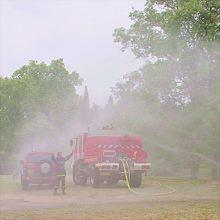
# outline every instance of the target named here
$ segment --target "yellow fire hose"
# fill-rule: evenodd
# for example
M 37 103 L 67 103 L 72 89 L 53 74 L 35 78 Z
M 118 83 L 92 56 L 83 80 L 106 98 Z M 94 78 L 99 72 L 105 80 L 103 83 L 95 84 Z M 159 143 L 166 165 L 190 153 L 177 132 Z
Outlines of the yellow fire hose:
M 141 195 L 154 196 L 162 196 L 172 194 L 176 192 L 176 191 L 173 187 L 169 186 L 164 186 L 170 190 L 168 192 L 158 193 L 150 194 L 146 193 L 138 192 L 132 189 L 129 182 L 130 176 L 130 170 L 129 165 L 127 161 L 128 160 L 121 159 L 122 165 L 124 170 L 126 182 L 128 188 L 130 192 Z M 157 183 L 161 186 L 163 185 L 159 182 Z M 127 165 L 125 167 L 125 163 Z M 127 166 L 127 169 L 126 171 L 126 167 Z M 128 177 L 129 174 L 129 179 Z

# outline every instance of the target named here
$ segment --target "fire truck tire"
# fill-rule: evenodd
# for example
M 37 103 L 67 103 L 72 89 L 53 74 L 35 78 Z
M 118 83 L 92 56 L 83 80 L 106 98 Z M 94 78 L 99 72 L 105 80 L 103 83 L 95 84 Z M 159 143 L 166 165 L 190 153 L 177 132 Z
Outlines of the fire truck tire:
M 136 172 L 132 174 L 131 175 L 130 179 L 129 183 L 130 181 L 130 186 L 134 188 L 138 188 L 141 186 L 142 178 L 142 174 L 140 172 Z
M 99 171 L 100 170 L 96 169 L 93 171 L 93 173 L 91 177 L 91 184 L 94 188 L 98 188 L 100 185 L 100 176 Z
M 116 176 L 112 176 L 108 179 L 107 180 L 107 184 L 110 185 L 115 185 L 119 182 L 119 178 Z
M 78 169 L 73 169 L 73 180 L 76 185 L 85 185 L 87 181 L 87 178 L 83 171 L 77 170 Z

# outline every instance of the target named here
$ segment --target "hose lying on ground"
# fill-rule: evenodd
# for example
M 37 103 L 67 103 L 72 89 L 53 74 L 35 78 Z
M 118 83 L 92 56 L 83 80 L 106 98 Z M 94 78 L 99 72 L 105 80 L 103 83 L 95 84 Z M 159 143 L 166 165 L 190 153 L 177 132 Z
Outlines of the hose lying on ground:
M 154 196 L 162 196 L 172 194 L 176 192 L 176 191 L 173 187 L 165 185 L 167 186 L 164 186 L 170 190 L 168 192 L 158 193 L 151 194 L 147 193 L 138 192 L 131 188 L 129 180 L 130 180 L 130 168 L 128 163 L 127 160 L 123 159 L 121 159 L 121 160 L 125 175 L 126 183 L 130 192 L 141 195 Z M 162 185 L 158 180 L 159 185 L 162 186 Z M 126 167 L 127 165 L 127 169 L 126 171 Z

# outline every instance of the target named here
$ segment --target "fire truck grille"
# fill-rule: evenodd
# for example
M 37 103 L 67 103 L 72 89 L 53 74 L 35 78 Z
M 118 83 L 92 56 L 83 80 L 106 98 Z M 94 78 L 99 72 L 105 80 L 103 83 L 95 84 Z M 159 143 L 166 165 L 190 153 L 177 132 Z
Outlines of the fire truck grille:
M 115 149 L 119 148 L 124 149 L 137 149 L 142 148 L 138 145 L 129 145 L 115 144 L 116 145 L 112 144 L 101 144 L 97 145 L 97 148 L 108 149 Z

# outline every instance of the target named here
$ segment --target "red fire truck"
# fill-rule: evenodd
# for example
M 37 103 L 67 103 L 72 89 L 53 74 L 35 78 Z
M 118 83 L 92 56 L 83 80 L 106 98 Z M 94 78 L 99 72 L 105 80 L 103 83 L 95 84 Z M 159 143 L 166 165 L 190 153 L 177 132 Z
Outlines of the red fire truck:
M 147 172 L 148 168 L 150 167 L 150 163 L 146 163 L 147 157 L 147 153 L 143 150 L 141 141 L 140 137 L 127 135 L 114 130 L 110 130 L 102 129 L 94 132 L 90 132 L 80 135 L 76 137 L 71 140 L 71 144 L 74 148 L 73 173 L 73 180 L 75 184 L 79 185 L 83 185 L 90 181 L 93 187 L 99 187 L 103 182 L 107 182 L 109 184 L 116 184 L 120 180 L 125 180 L 125 173 L 129 172 L 129 182 L 131 187 L 140 187 L 142 180 L 142 174 Z M 124 167 L 123 162 L 126 162 L 127 166 L 127 171 Z

